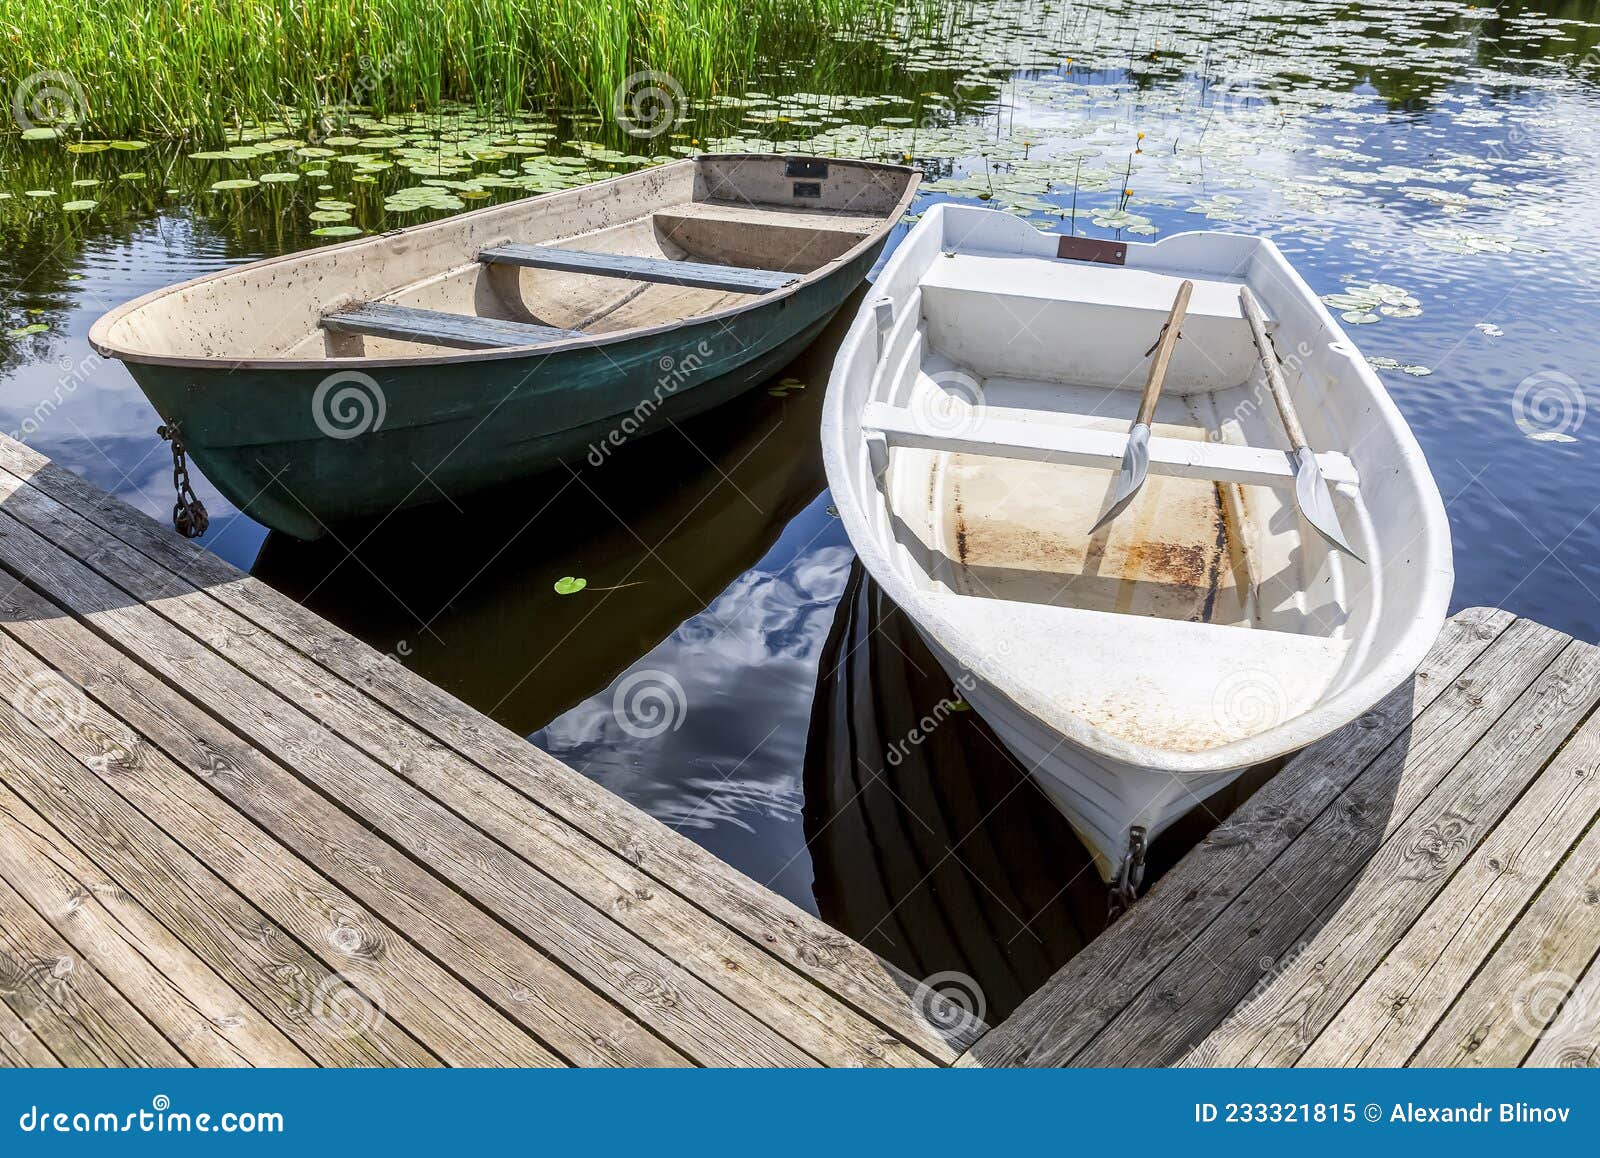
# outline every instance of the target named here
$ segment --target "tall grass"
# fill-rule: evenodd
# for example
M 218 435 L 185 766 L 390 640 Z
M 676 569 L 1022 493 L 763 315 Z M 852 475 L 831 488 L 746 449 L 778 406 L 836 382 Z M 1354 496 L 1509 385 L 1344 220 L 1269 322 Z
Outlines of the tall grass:
M 10 0 L 0 18 L 0 71 L 6 100 L 39 73 L 66 73 L 83 91 L 86 127 L 105 134 L 215 135 L 238 117 L 273 117 L 286 108 L 305 114 L 346 103 L 369 105 L 381 113 L 463 100 L 485 111 L 516 112 L 537 104 L 610 106 L 617 87 L 633 72 L 649 69 L 669 73 L 690 96 L 710 95 L 741 79 L 768 41 L 827 35 L 827 30 L 884 27 L 895 17 L 895 0 Z

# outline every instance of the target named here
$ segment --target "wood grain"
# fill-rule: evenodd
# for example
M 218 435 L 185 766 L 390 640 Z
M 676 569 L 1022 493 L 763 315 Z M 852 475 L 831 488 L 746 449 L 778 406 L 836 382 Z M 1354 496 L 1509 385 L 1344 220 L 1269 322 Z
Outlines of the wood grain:
M 539 1043 L 546 1040 L 569 1060 L 585 1065 L 682 1064 L 683 1058 L 405 855 L 311 791 L 294 776 L 113 648 L 24 588 L 8 597 L 14 620 L 5 627 L 96 698 L 107 710 L 62 737 L 85 754 L 118 753 L 106 767 L 137 767 L 140 775 L 119 777 L 117 786 L 172 832 L 182 834 L 201 860 L 241 889 L 343 972 L 375 967 L 372 991 L 395 994 L 448 1057 L 484 1064 L 545 1064 L 554 1059 Z M 273 825 L 280 836 L 351 889 L 349 895 L 329 885 L 247 819 L 252 814 Z M 474 987 L 465 989 L 364 910 L 362 901 L 393 921 Z M 513 1032 L 481 1008 L 472 990 L 478 987 L 539 1038 Z M 14 683 L 30 662 L 0 638 L 0 668 Z
M 81 560 L 124 591 L 249 672 L 273 672 L 276 691 L 352 743 L 626 927 L 817 1058 L 832 1065 L 927 1065 L 926 1058 L 674 893 L 661 889 L 646 875 L 456 753 L 441 747 L 402 719 L 273 636 L 260 631 L 228 607 L 199 593 L 192 585 L 130 551 L 106 550 L 96 528 L 41 494 L 22 488 L 6 496 L 6 511 Z
M 1173 868 L 1126 915 L 1069 962 L 1007 1020 L 981 1040 L 959 1065 L 1065 1065 L 1198 937 L 1381 752 L 1409 730 L 1415 720 L 1457 682 L 1472 663 L 1498 643 L 1514 618 L 1503 612 L 1480 608 L 1463 611 L 1450 620 L 1412 681 L 1389 695 L 1353 726 L 1309 746 Z
M 1522 847 L 1543 818 L 1566 797 L 1570 777 L 1554 776 L 1536 784 L 1547 761 L 1600 698 L 1600 648 L 1571 643 L 1494 725 L 1436 779 L 1427 758 L 1408 768 L 1395 796 L 1383 844 L 1369 856 L 1348 857 L 1333 845 L 1325 849 L 1330 859 L 1345 859 L 1354 876 L 1347 887 L 1325 901 L 1270 984 L 1233 1010 L 1196 1052 L 1194 1062 L 1207 1065 L 1289 1065 L 1297 1059 L 1454 879 L 1459 868 L 1530 785 L 1534 786 L 1508 832 L 1506 854 Z M 1561 829 L 1560 851 L 1564 851 L 1593 815 L 1591 794 Z M 1285 884 L 1285 903 L 1312 904 L 1321 894 Z M 1285 855 L 1273 869 L 1287 880 L 1298 879 Z
M 1522 915 L 1526 906 L 1600 811 L 1600 717 L 1591 716 L 1490 834 L 1299 1058 L 1298 1065 L 1393 1066 L 1405 1064 Z
M 1593 827 L 1572 851 L 1408 1062 L 1420 1066 L 1503 1066 L 1520 1064 L 1527 1059 L 1554 1015 L 1568 999 L 1576 980 L 1591 973 L 1596 953 L 1600 951 L 1600 827 Z
M 735 870 L 697 845 L 530 745 L 522 737 L 464 708 L 445 692 L 358 640 L 339 632 L 281 593 L 250 579 L 221 560 L 14 441 L 0 438 L 0 466 L 80 515 L 151 562 L 185 577 L 212 597 L 409 720 L 435 740 L 472 761 L 648 875 L 659 888 L 672 890 L 935 1060 L 950 1061 L 982 1031 L 959 1018 L 925 1020 L 918 1008 L 916 983 L 866 949 Z
M 7 788 L 0 786 L 0 875 L 89 963 L 105 976 L 196 1066 L 306 1066 L 310 1058 L 122 889 L 92 865 L 66 838 Z

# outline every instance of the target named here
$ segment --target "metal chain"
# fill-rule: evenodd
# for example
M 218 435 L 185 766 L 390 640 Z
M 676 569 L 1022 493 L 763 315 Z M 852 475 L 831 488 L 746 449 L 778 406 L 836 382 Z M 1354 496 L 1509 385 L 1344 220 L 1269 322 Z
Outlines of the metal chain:
M 1115 881 L 1111 885 L 1108 898 L 1108 923 L 1115 920 L 1128 910 L 1135 901 L 1144 877 L 1147 847 L 1147 833 L 1143 826 L 1135 826 L 1130 831 L 1128 848 L 1125 853 Z
M 181 439 L 177 423 L 168 422 L 158 427 L 157 433 L 160 438 L 170 441 L 173 459 L 173 482 L 176 495 L 172 518 L 174 529 L 187 538 L 197 538 L 205 533 L 209 525 L 209 516 L 203 504 L 196 494 L 190 481 L 185 449 Z

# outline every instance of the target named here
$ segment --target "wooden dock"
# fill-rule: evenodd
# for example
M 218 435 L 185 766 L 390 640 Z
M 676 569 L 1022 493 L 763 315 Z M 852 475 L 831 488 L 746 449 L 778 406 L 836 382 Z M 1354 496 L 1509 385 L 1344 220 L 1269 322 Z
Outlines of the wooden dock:
M 1600 776 L 1600 649 L 1500 611 L 1472 609 L 1453 617 L 1418 676 L 1350 727 L 1303 751 L 1169 872 L 1124 916 L 966 1054 L 960 1065 L 1201 1066 L 1592 1066 L 1600 1064 Z
M 19 444 L 0 437 L 0 1061 L 15 1065 L 1597 1065 L 1600 1057 L 1600 675 L 1600 649 L 1499 611 L 1475 609 L 1454 616 L 1418 675 L 1352 726 L 1303 751 L 1008 1019 L 988 1032 L 870 952 L 383 655 Z
M 22 446 L 0 436 L 0 1060 L 13 1065 L 937 1065 L 950 1063 L 981 1031 L 873 954 L 363 643 Z

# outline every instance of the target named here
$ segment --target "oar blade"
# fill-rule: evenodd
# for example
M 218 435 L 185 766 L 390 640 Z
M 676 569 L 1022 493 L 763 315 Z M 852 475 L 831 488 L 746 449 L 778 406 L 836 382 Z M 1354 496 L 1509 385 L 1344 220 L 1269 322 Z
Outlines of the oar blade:
M 1111 505 L 1090 529 L 1091 536 L 1116 518 L 1135 496 L 1144 483 L 1148 473 L 1150 426 L 1138 422 L 1131 429 L 1122 459 Z
M 1314 452 L 1308 447 L 1302 447 L 1292 453 L 1295 469 L 1295 492 L 1297 504 L 1306 521 L 1333 546 L 1360 562 L 1366 561 L 1352 549 L 1345 536 L 1326 483 L 1320 471 Z

